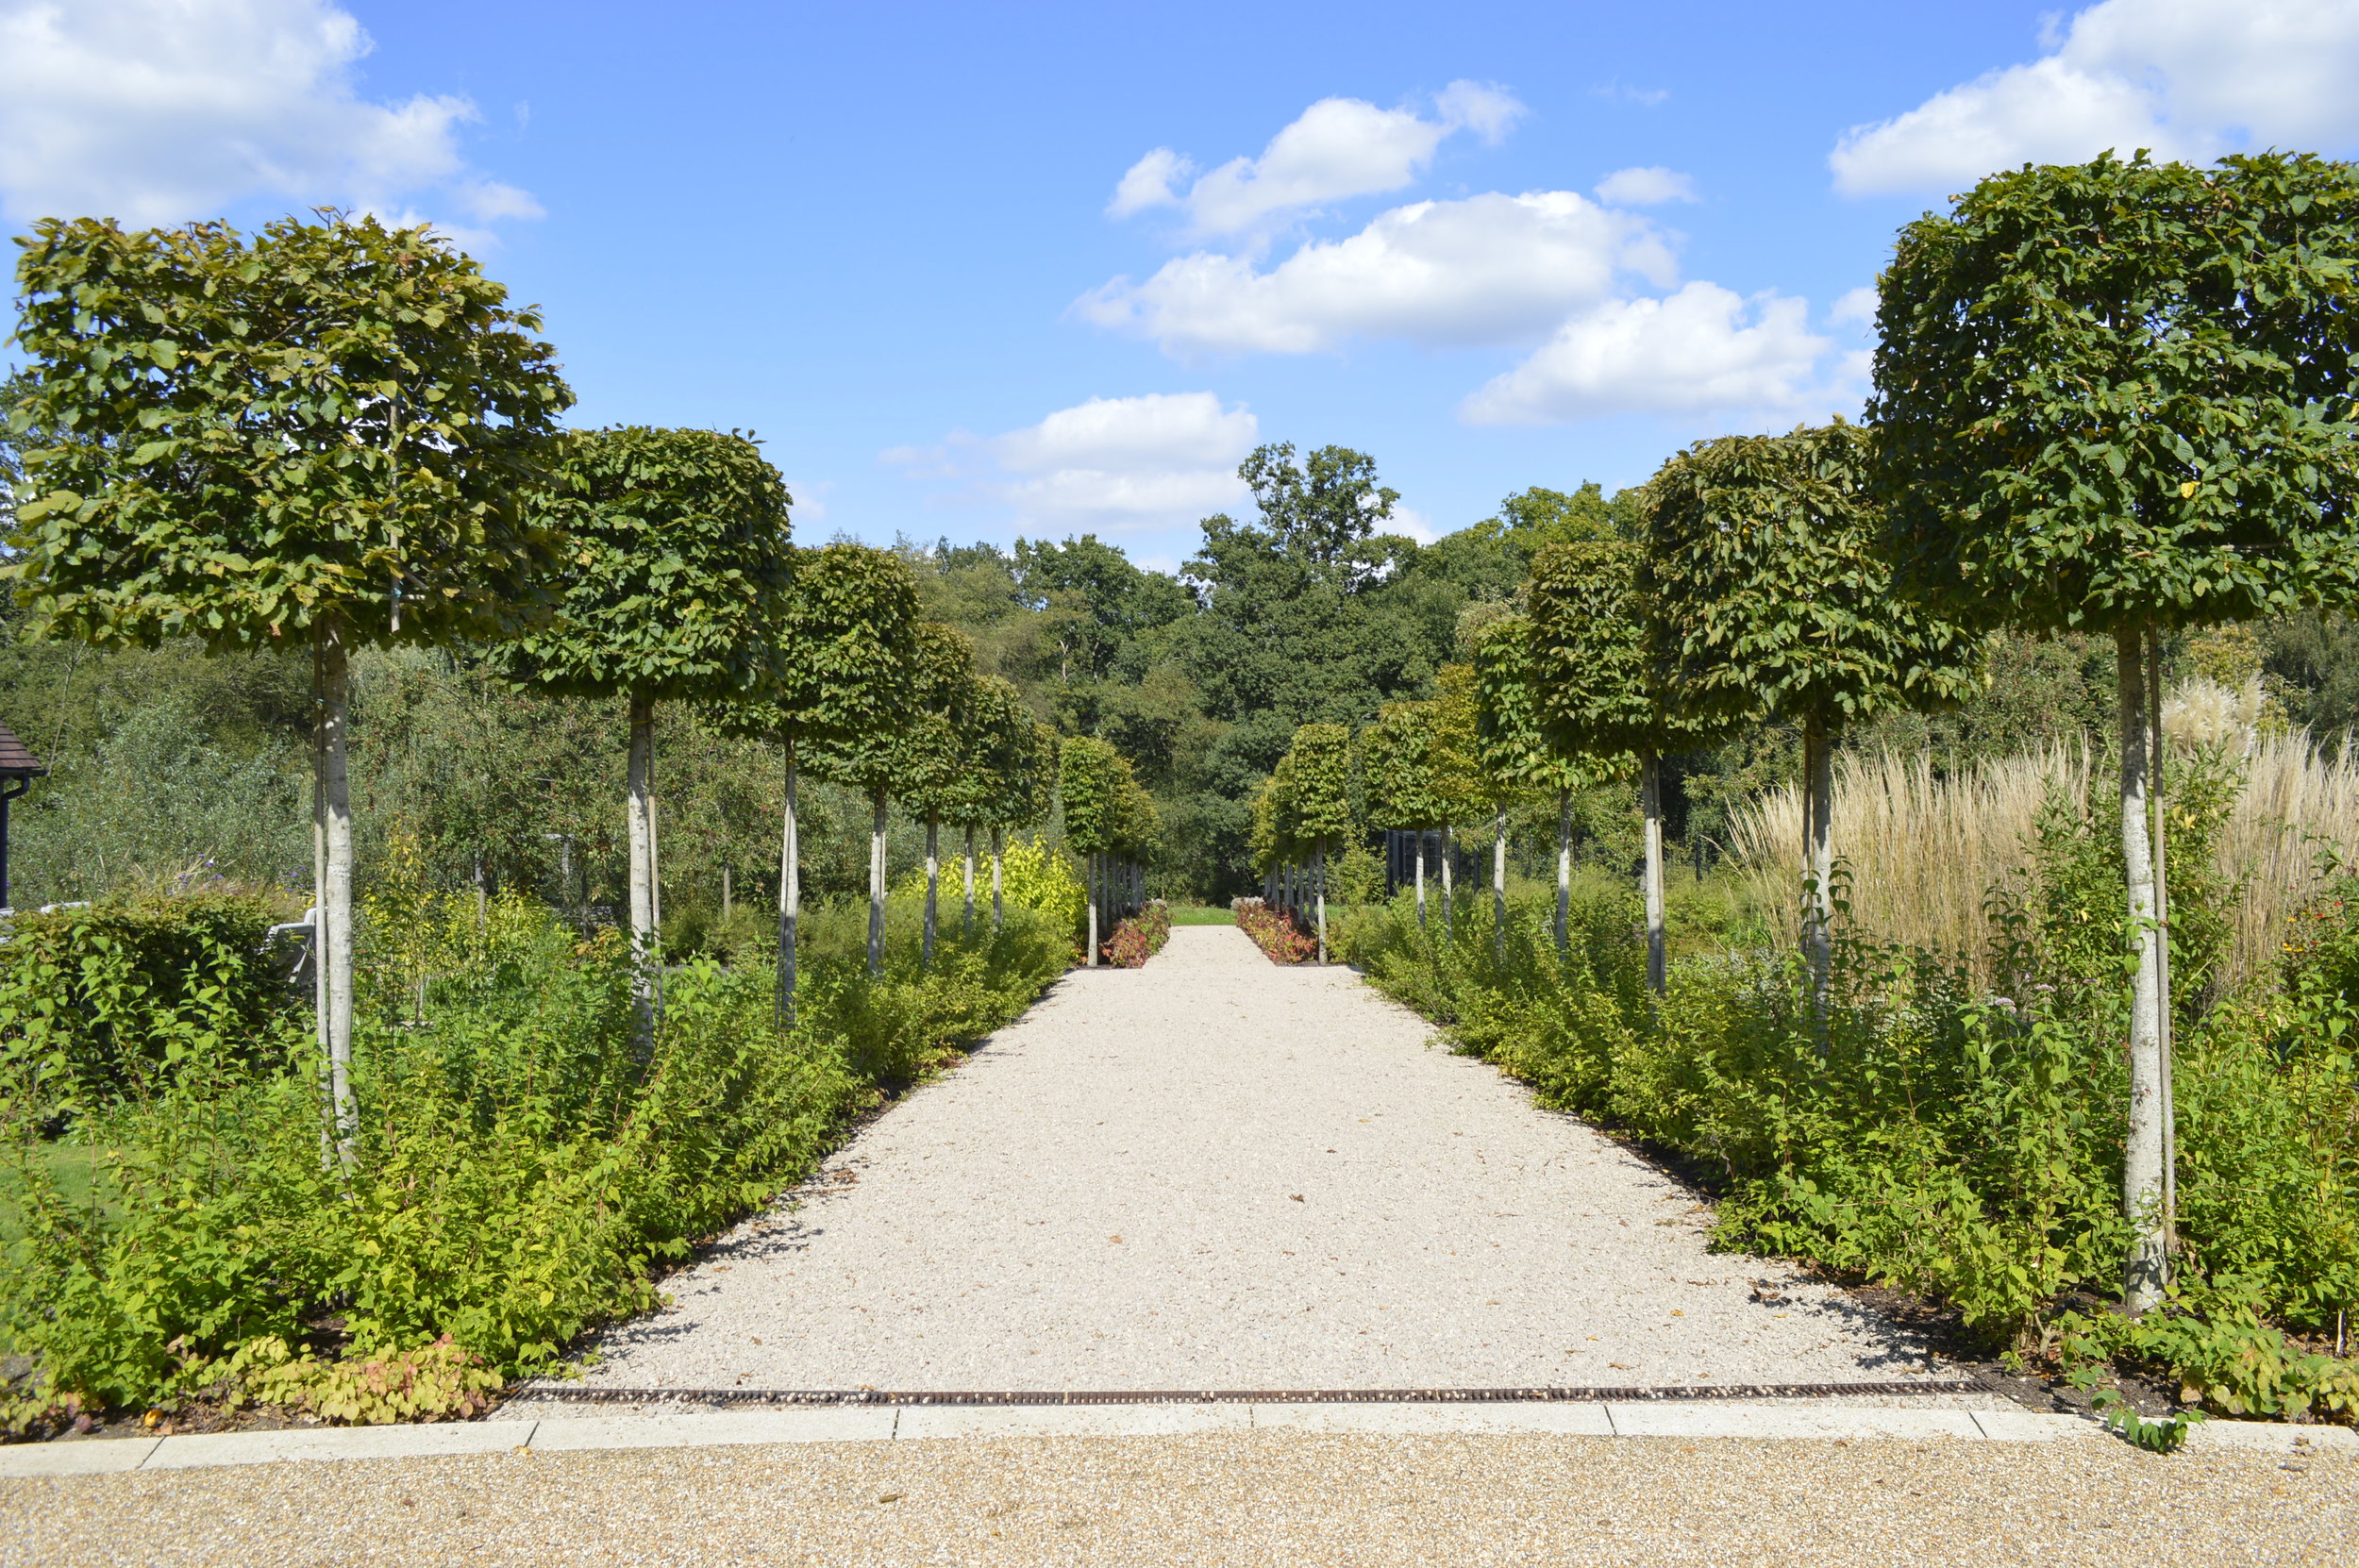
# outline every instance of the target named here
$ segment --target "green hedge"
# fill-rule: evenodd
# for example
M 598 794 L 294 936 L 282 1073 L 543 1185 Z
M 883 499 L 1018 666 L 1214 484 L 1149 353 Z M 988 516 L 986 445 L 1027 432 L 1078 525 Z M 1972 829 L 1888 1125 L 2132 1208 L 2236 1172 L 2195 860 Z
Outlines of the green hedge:
M 0 1345 L 35 1359 L 41 1387 L 13 1406 L 20 1430 L 78 1409 L 258 1395 L 351 1419 L 393 1419 L 471 1410 L 485 1384 L 550 1365 L 587 1328 L 656 1305 L 655 1273 L 807 1173 L 856 1114 L 1019 1012 L 1067 963 L 1062 934 L 1024 912 L 966 942 L 951 938 L 929 972 L 902 945 L 886 976 L 871 980 L 819 914 L 795 1030 L 774 1026 L 767 960 L 729 970 L 702 959 L 668 973 L 652 1050 L 634 1043 L 628 953 L 612 932 L 584 942 L 544 908 L 496 899 L 479 926 L 472 900 L 408 905 L 411 925 L 374 933 L 355 1043 L 360 1159 L 349 1176 L 325 1157 L 321 1091 L 299 1015 L 277 1016 L 243 1034 L 231 998 L 200 981 L 209 948 L 187 976 L 191 1026 L 164 1045 L 175 1068 L 139 1094 L 77 1109 L 71 1136 L 98 1164 L 90 1194 L 68 1193 L 54 1177 L 60 1086 L 23 1049 L 7 1058 L 8 1160 L 0 1196 L 17 1219 L 0 1280 Z M 422 1002 L 412 974 L 428 955 Z
M 2332 1336 L 2359 1308 L 2359 993 L 2344 957 L 2359 948 L 2359 900 L 2330 897 L 2310 925 L 2317 956 L 2284 991 L 2231 1003 L 2181 1030 L 2177 1057 L 2182 1286 L 2168 1309 L 2137 1325 L 2108 1316 L 2129 1235 L 2118 1200 L 2127 1090 L 2120 989 L 2103 975 L 2024 974 L 2016 996 L 1983 994 L 1932 956 L 1849 940 L 1839 944 L 1832 1009 L 1815 1024 L 1807 977 L 1792 956 L 1730 954 L 1680 961 L 1660 1004 L 1647 993 L 1635 898 L 1618 892 L 1577 900 L 1569 952 L 1560 959 L 1548 936 L 1552 899 L 1517 903 L 1503 958 L 1494 957 L 1488 908 L 1461 912 L 1454 941 L 1420 932 L 1405 901 L 1347 923 L 1338 944 L 1381 989 L 1447 1026 L 1458 1046 L 1532 1084 L 1540 1101 L 1645 1139 L 1718 1192 L 1720 1243 L 1787 1255 L 1946 1299 L 1995 1344 L 2066 1371 L 2096 1353 L 2139 1358 L 2181 1375 L 2193 1395 L 2233 1412 L 2359 1414 L 2359 1363 L 2306 1352 L 2288 1333 Z
M 284 1043 L 278 1024 L 306 1006 L 287 981 L 294 952 L 265 954 L 264 933 L 278 919 L 270 901 L 257 894 L 124 897 L 44 913 L 20 913 L 0 926 L 0 1049 L 41 1060 L 52 1107 L 100 1106 L 159 1090 L 176 1061 L 192 1050 L 226 1052 L 254 1067 Z

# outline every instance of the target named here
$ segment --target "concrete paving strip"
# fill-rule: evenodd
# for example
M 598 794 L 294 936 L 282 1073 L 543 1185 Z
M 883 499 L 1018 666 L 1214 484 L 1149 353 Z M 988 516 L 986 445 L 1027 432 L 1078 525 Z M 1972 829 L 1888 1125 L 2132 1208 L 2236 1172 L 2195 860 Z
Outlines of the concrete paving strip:
M 328 1428 L 54 1443 L 0 1447 L 0 1477 L 28 1478 L 312 1460 L 412 1458 L 522 1451 L 544 1452 L 965 1439 L 1180 1437 L 1249 1430 L 1411 1437 L 1553 1435 L 1637 1439 L 1874 1440 L 2036 1443 L 2098 1438 L 2102 1429 L 2083 1416 L 2014 1412 L 1656 1402 L 1569 1404 L 1168 1404 L 1054 1407 L 869 1407 Z M 2199 1425 L 2189 1438 L 2190 1452 L 2359 1453 L 2359 1432 L 2333 1426 L 2217 1421 Z

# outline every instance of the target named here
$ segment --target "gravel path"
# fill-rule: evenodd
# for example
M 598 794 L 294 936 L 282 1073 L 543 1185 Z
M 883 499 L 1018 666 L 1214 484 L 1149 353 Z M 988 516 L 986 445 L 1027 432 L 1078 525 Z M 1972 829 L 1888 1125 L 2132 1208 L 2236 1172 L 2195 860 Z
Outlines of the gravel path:
M 920 1090 L 865 1129 L 803 1191 L 668 1283 L 675 1307 L 610 1333 L 588 1382 L 614 1387 L 957 1390 L 1281 1389 L 1882 1380 L 1935 1371 L 1920 1344 L 1876 1315 L 1760 1259 L 1706 1251 L 1706 1214 L 1674 1182 L 1575 1119 L 1543 1111 L 1493 1068 L 1429 1046 L 1430 1026 L 1338 969 L 1275 967 L 1234 927 L 1181 927 L 1145 970 L 1077 972 L 952 1075 Z M 1760 1280 L 1773 1281 L 1783 1299 L 1754 1299 Z
M 1213 1437 L 863 1443 L 296 1464 L 0 1483 L 0 1562 L 165 1564 L 1421 1564 L 1507 1562 L 1872 1565 L 2033 1563 L 2350 1563 L 2359 1538 L 2359 1460 L 2340 1456 L 2144 1456 L 2115 1441 L 2029 1444 L 1514 1437 L 1378 1438 L 1273 1432 Z

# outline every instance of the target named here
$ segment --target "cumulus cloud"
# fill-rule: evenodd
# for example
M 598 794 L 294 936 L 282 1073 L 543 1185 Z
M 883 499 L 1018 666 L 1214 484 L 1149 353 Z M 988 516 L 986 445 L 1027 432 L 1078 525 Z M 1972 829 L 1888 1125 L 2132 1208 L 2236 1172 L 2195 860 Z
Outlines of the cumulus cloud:
M 1860 367 L 1846 361 L 1833 387 L 1818 381 L 1819 365 L 1835 345 L 1809 330 L 1806 301 L 1766 293 L 1749 300 L 1719 285 L 1698 280 L 1665 297 L 1614 300 L 1567 320 L 1549 342 L 1520 364 L 1475 392 L 1461 408 L 1462 419 L 1476 425 L 1554 424 L 1635 411 L 1680 416 L 1724 413 L 1778 419 L 1825 411 L 1841 394 L 1838 384 L 1856 376 Z
M 888 450 L 881 459 L 917 477 L 960 480 L 967 498 L 1000 502 L 1013 509 L 1019 525 L 1058 531 L 1083 529 L 1119 533 L 1186 524 L 1237 503 L 1247 492 L 1234 470 L 1258 441 L 1258 420 L 1244 407 L 1226 408 L 1213 392 L 1089 399 L 1052 413 L 1036 425 L 992 438 L 956 436 L 939 447 Z
M 356 19 L 327 0 L 0 0 L 0 201 L 13 219 L 102 213 L 140 225 L 213 215 L 233 201 L 257 195 L 386 209 L 416 192 L 439 191 L 477 222 L 540 215 L 527 192 L 472 175 L 459 148 L 458 128 L 476 114 L 463 97 L 417 95 L 399 102 L 365 100 L 356 90 L 352 67 L 373 47 Z
M 1354 337 L 1395 337 L 1438 345 L 1529 342 L 1570 310 L 1607 298 L 1624 272 L 1667 286 L 1676 269 L 1664 239 L 1645 219 L 1603 208 L 1572 192 L 1543 192 L 1515 196 L 1489 193 L 1455 201 L 1419 203 L 1388 210 L 1345 240 L 1308 242 L 1283 261 L 1265 270 L 1247 256 L 1201 252 L 1173 259 L 1142 283 L 1120 276 L 1076 303 L 1080 319 L 1150 338 L 1172 353 L 1241 352 L 1307 353 L 1332 348 Z
M 2141 146 L 2163 156 L 2201 161 L 2250 144 L 2341 148 L 2359 136 L 2359 97 L 2349 87 L 2359 71 L 2359 5 L 2350 0 L 2104 0 L 2047 31 L 2041 58 L 1985 74 L 1884 123 L 1853 128 L 1829 157 L 1838 189 L 1848 193 L 1952 190 L 2022 162 L 2080 162 L 2110 148 L 2125 157 Z
M 1436 95 L 1430 117 L 1413 108 L 1385 109 L 1360 99 L 1330 97 L 1314 103 L 1276 135 L 1258 158 L 1238 157 L 1202 175 L 1181 191 L 1196 166 L 1170 147 L 1153 149 L 1124 174 L 1107 210 L 1117 218 L 1163 205 L 1182 209 L 1194 232 L 1205 237 L 1254 232 L 1304 210 L 1346 198 L 1399 190 L 1413 182 L 1430 161 L 1444 139 L 1464 129 L 1488 142 L 1497 142 L 1524 108 L 1501 88 L 1458 80 Z
M 1610 175 L 1594 189 L 1602 202 L 1617 206 L 1649 206 L 1675 202 L 1691 203 L 1698 200 L 1691 176 L 1659 166 L 1626 168 Z

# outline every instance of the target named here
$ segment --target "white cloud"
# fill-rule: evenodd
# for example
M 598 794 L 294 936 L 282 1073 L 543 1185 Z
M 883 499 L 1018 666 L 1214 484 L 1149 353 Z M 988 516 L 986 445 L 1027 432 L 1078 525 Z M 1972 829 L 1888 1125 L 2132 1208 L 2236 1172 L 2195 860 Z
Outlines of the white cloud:
M 1668 248 L 1648 220 L 1598 206 L 1573 192 L 1543 192 L 1515 196 L 1491 192 L 1458 201 L 1419 203 L 1386 211 L 1347 240 L 1310 242 L 1266 272 L 1248 257 L 1200 252 L 1173 259 L 1141 284 L 1118 277 L 1075 304 L 1082 320 L 1151 337 L 1169 352 L 1316 352 L 1356 337 L 1398 337 L 1434 345 L 1529 342 L 1571 310 L 1609 298 L 1620 275 L 1631 271 L 1666 287 L 1676 273 Z
M 1258 158 L 1237 158 L 1201 175 L 1182 193 L 1177 187 L 1194 172 L 1193 162 L 1167 147 L 1152 150 L 1126 172 L 1107 209 L 1119 218 L 1160 205 L 1183 208 L 1194 232 L 1205 236 L 1251 233 L 1309 209 L 1346 198 L 1399 190 L 1418 177 L 1447 136 L 1463 129 L 1496 142 L 1524 108 L 1500 88 L 1458 80 L 1437 94 L 1430 119 L 1412 108 L 1385 109 L 1362 100 L 1338 97 L 1318 100 L 1276 135 Z
M 1428 514 L 1396 503 L 1390 514 L 1380 525 L 1381 532 L 1404 535 L 1421 544 L 1434 544 L 1442 536 L 1442 530 Z
M 1551 341 L 1517 366 L 1480 389 L 1462 405 L 1461 417 L 1475 425 L 1521 425 L 1568 422 L 1631 411 L 1684 416 L 1720 414 L 1782 417 L 1824 412 L 1862 367 L 1846 359 L 1833 386 L 1817 383 L 1818 368 L 1834 344 L 1809 331 L 1805 300 L 1764 294 L 1750 301 L 1718 285 L 1698 280 L 1662 299 L 1615 300 L 1566 321 Z
M 0 0 L 0 201 L 14 219 L 103 213 L 140 225 L 213 215 L 233 201 L 259 195 L 384 209 L 415 192 L 440 189 L 477 221 L 538 215 L 540 209 L 526 192 L 471 176 L 459 148 L 458 126 L 477 116 L 463 97 L 416 95 L 400 102 L 370 102 L 356 92 L 353 67 L 373 46 L 356 19 L 326 0 Z
M 2359 97 L 2349 85 L 2359 73 L 2359 4 L 2352 0 L 2105 0 L 2078 13 L 2059 34 L 2051 23 L 2040 59 L 1993 71 L 1893 119 L 1849 131 L 1829 157 L 1838 189 L 1849 193 L 1958 189 L 1996 171 L 2024 163 L 2083 161 L 2109 148 L 2125 157 L 2143 146 L 2161 156 L 2203 160 L 2249 144 L 2342 149 L 2359 135 Z
M 1182 182 L 1193 170 L 1193 163 L 1169 148 L 1160 147 L 1148 153 L 1126 172 L 1106 209 L 1109 217 L 1123 218 L 1152 207 L 1176 205 L 1180 198 L 1174 189 L 1176 182 Z
M 1859 286 L 1846 292 L 1835 300 L 1829 309 L 1829 322 L 1839 326 L 1848 326 L 1865 331 L 1873 328 L 1880 304 L 1879 292 L 1873 286 Z
M 1600 201 L 1616 206 L 1649 206 L 1674 202 L 1692 203 L 1698 199 L 1691 176 L 1659 166 L 1625 168 L 1610 175 L 1594 189 Z
M 1216 393 L 1203 392 L 1094 399 L 1052 413 L 1037 425 L 986 440 L 960 434 L 939 447 L 892 449 L 880 460 L 905 469 L 913 477 L 958 480 L 969 498 L 997 501 L 1013 509 L 1018 525 L 1062 532 L 1081 528 L 1115 534 L 1188 524 L 1239 502 L 1247 492 L 1235 469 L 1259 440 L 1258 420 L 1246 408 L 1224 408 Z

